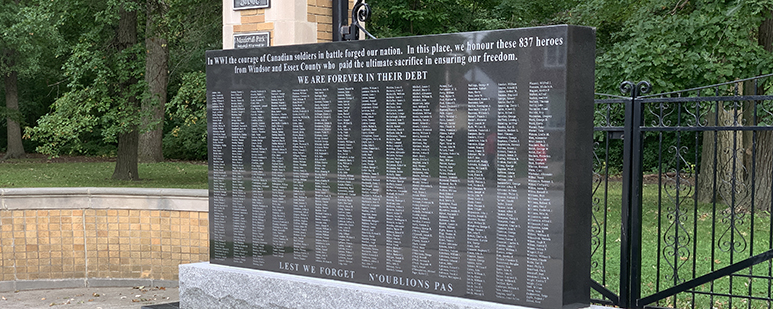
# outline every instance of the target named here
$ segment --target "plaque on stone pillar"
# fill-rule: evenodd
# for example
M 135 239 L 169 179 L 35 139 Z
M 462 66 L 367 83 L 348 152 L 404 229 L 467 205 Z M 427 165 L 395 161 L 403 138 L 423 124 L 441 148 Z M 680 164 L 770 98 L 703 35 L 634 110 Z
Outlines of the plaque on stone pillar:
M 209 138 L 211 262 L 221 264 L 464 298 L 542 308 L 579 307 L 589 303 L 592 149 L 595 34 L 592 28 L 562 25 L 545 27 L 236 50 L 211 51 L 206 54 Z
M 256 9 L 257 8 L 266 8 L 270 7 L 270 0 L 234 0 L 234 10 Z
M 236 34 L 233 36 L 234 40 L 234 49 L 244 49 L 266 47 L 270 46 L 270 32 L 260 32 L 258 33 L 240 34 Z

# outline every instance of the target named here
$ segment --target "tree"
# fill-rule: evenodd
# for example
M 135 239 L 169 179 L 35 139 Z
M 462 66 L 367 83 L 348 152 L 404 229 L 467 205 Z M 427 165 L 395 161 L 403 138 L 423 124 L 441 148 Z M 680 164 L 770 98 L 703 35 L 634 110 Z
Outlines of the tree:
M 18 13 L 20 5 L 18 0 L 3 3 L 2 9 L 4 13 L 0 13 L 0 24 L 3 30 L 3 35 L 0 39 L 0 67 L 4 80 L 5 91 L 7 134 L 8 145 L 6 155 L 1 159 L 18 158 L 25 155 L 21 139 L 21 131 L 19 123 L 20 119 L 18 100 L 18 89 L 17 85 L 18 73 L 18 69 L 16 65 L 17 49 L 17 42 L 15 42 L 10 30 L 17 24 L 19 16 Z
M 101 145 L 116 146 L 117 161 L 113 179 L 138 179 L 137 166 L 140 144 L 138 134 L 151 129 L 161 130 L 163 118 L 157 114 L 162 111 L 167 97 L 163 89 L 170 85 L 173 94 L 182 76 L 189 72 L 204 70 L 204 50 L 221 47 L 221 27 L 220 0 L 153 0 L 149 2 L 136 0 L 97 1 L 91 0 L 78 2 L 54 0 L 54 4 L 65 16 L 60 29 L 65 42 L 60 58 L 67 58 L 63 65 L 64 81 L 55 84 L 66 85 L 65 93 L 54 102 L 49 113 L 38 119 L 36 127 L 26 129 L 27 136 L 41 143 L 36 151 L 54 156 L 63 153 L 90 153 L 94 137 L 102 137 Z M 95 16 L 84 20 L 83 16 Z
M 697 194 L 699 200 L 706 203 L 719 202 L 734 206 L 740 210 L 748 210 L 753 206 L 762 210 L 771 210 L 771 192 L 773 184 L 773 175 L 766 171 L 773 170 L 773 134 L 769 131 L 732 132 L 704 133 L 701 169 Z M 755 40 L 749 40 L 758 44 L 763 51 L 763 63 L 773 55 L 773 17 L 771 10 L 773 2 L 748 4 L 744 15 L 758 23 Z M 755 107 L 759 102 L 745 102 L 741 105 L 733 104 L 712 112 L 708 117 L 715 116 L 720 120 L 720 125 L 729 125 L 735 123 L 743 125 L 755 126 L 765 123 L 769 126 L 772 122 L 761 115 L 754 115 Z M 741 94 L 753 95 L 765 93 L 766 84 L 755 85 L 756 81 L 751 81 L 737 86 Z M 730 10 L 741 10 L 744 4 L 740 3 Z M 712 169 L 717 169 L 716 180 Z M 718 165 L 712 164 L 715 159 Z
M 222 48 L 222 16 L 221 12 L 222 1 L 206 0 L 147 0 L 147 15 L 145 31 L 147 53 L 145 78 L 149 89 L 150 97 L 143 101 L 143 110 L 151 117 L 143 118 L 143 126 L 151 129 L 140 136 L 140 162 L 157 162 L 163 160 L 165 152 L 178 153 L 181 149 L 170 149 L 162 152 L 163 128 L 165 127 L 179 130 L 175 123 L 164 123 L 164 113 L 167 102 L 167 91 L 170 86 L 173 93 L 184 81 L 184 76 L 190 73 L 204 70 L 204 50 Z M 199 123 L 206 125 L 205 119 Z M 206 145 L 203 150 L 206 154 Z M 190 127 L 186 125 L 181 128 Z
M 174 125 L 172 129 L 164 140 L 165 151 L 171 157 L 189 160 L 201 160 L 207 158 L 207 148 L 206 77 L 204 72 L 192 72 L 185 74 L 182 78 L 181 86 L 174 97 L 167 105 L 167 110 L 169 122 Z
M 769 73 L 773 70 L 773 55 L 758 44 L 757 33 L 762 34 L 761 27 L 772 1 L 742 1 L 738 2 L 694 1 L 624 1 L 621 6 L 617 1 L 591 0 L 578 5 L 568 20 L 599 27 L 598 35 L 596 83 L 598 92 L 614 93 L 620 81 L 646 79 L 652 82 L 657 92 L 666 92 L 731 81 L 736 79 Z M 692 162 L 699 165 L 697 196 L 703 202 L 721 201 L 727 203 L 731 196 L 736 196 L 736 206 L 744 207 L 750 203 L 750 170 L 751 136 L 741 132 L 703 133 L 701 162 Z M 750 109 L 727 103 L 711 109 L 701 120 L 703 125 L 731 125 L 736 122 L 749 124 Z M 770 151 L 765 149 L 766 133 L 757 133 L 757 169 L 761 167 Z M 733 182 L 714 181 L 714 168 L 721 177 L 737 179 Z M 770 184 L 771 175 L 757 176 L 757 184 Z M 714 157 L 719 164 L 714 165 Z
M 752 168 L 762 171 L 769 171 L 773 170 L 773 131 L 761 131 L 757 133 L 758 135 L 758 151 L 756 152 L 758 164 Z M 763 8 L 760 14 L 765 18 L 760 24 L 757 34 L 758 43 L 768 54 L 773 54 L 773 5 L 769 4 Z M 756 207 L 770 211 L 770 208 L 773 203 L 771 190 L 773 190 L 773 176 L 769 174 L 755 179 L 755 203 Z M 770 83 L 766 85 L 757 85 L 758 91 L 763 93 L 773 87 Z M 772 125 L 771 119 L 764 119 L 768 125 Z M 746 109 L 751 111 L 751 108 Z
M 163 141 L 163 131 L 164 109 L 167 99 L 167 89 L 169 77 L 168 64 L 169 55 L 168 42 L 165 37 L 167 34 L 164 29 L 166 14 L 168 10 L 167 4 L 160 0 L 147 0 L 146 5 L 145 45 L 146 49 L 145 81 L 148 85 L 149 96 L 142 101 L 142 109 L 146 116 L 142 120 L 142 126 L 149 129 L 140 135 L 138 156 L 141 162 L 161 162 L 164 158 L 162 149 Z
M 4 80 L 6 108 L 7 137 L 8 143 L 6 153 L 2 160 L 13 158 L 19 158 L 24 156 L 25 154 L 21 138 L 20 118 L 18 99 L 18 89 L 17 85 L 18 73 L 15 69 L 9 69 L 4 74 Z M 10 68 L 15 66 L 14 55 L 17 53 L 12 49 L 6 49 L 3 53 L 5 65 Z
M 40 70 L 39 62 L 47 43 L 56 44 L 55 26 L 56 22 L 48 11 L 48 4 L 44 1 L 26 1 L 22 3 L 18 0 L 0 2 L 0 57 L 0 75 L 2 75 L 5 94 L 5 110 L 0 110 L 0 114 L 5 114 L 7 129 L 7 151 L 2 160 L 23 157 L 25 153 L 22 142 L 22 133 L 20 124 L 23 118 L 19 107 L 19 95 L 18 80 L 20 75 L 33 75 Z M 48 42 L 45 38 L 51 38 Z
M 756 42 L 753 35 L 761 20 L 757 18 L 747 18 L 756 10 L 747 5 L 737 7 L 735 2 L 730 3 L 710 1 L 680 1 L 676 4 L 666 0 L 650 1 L 629 1 L 591 0 L 577 6 L 572 12 L 568 22 L 598 27 L 597 52 L 597 84 L 599 92 L 615 93 L 620 82 L 624 80 L 645 78 L 651 81 L 656 91 L 663 92 L 684 89 L 733 80 L 743 76 L 751 76 L 770 70 L 766 60 L 771 59 Z
M 43 144 L 36 149 L 43 154 L 57 155 L 67 144 L 77 151 L 82 144 L 82 134 L 86 132 L 99 131 L 105 140 L 118 142 L 116 164 L 112 179 L 138 180 L 138 139 L 142 115 L 140 104 L 145 88 L 142 76 L 144 72 L 144 47 L 138 43 L 137 14 L 143 7 L 137 2 L 129 0 L 103 2 L 99 1 L 73 2 L 66 1 L 56 4 L 68 8 L 70 20 L 81 19 L 85 16 L 95 16 L 94 20 L 85 25 L 73 46 L 64 67 L 68 90 L 54 103 L 52 112 L 40 118 L 36 127 L 27 129 L 27 135 Z
M 118 146 L 116 164 L 112 178 L 120 180 L 139 180 L 138 163 L 139 129 L 135 119 L 127 119 L 126 123 L 127 125 L 118 132 Z M 127 2 L 120 5 L 119 12 L 118 26 L 116 29 L 116 52 L 125 56 L 125 62 L 129 64 L 138 62 L 139 58 L 136 53 L 132 48 L 135 47 L 138 40 L 137 29 L 137 9 L 136 3 Z M 123 95 L 125 100 L 123 106 L 118 106 L 130 112 L 139 110 L 139 99 L 137 94 L 137 90 L 131 89 L 137 87 L 137 81 L 140 79 L 131 74 L 132 68 L 126 67 L 130 72 L 126 77 L 118 80 L 118 95 Z M 118 72 L 119 76 L 126 72 Z
M 170 7 L 166 17 L 170 59 L 169 64 L 170 92 L 175 94 L 166 105 L 166 111 L 164 145 L 164 157 L 188 160 L 206 160 L 207 154 L 206 97 L 204 51 L 222 48 L 222 14 L 219 14 L 223 2 L 216 0 L 166 0 Z

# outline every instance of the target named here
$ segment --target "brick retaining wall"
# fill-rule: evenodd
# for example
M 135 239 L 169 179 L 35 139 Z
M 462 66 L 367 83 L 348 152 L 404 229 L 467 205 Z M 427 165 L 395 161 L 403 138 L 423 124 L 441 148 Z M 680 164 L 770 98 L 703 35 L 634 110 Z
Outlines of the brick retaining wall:
M 75 279 L 108 278 L 166 280 L 178 280 L 178 265 L 209 260 L 208 220 L 207 190 L 112 188 L 30 188 L 26 189 L 0 189 L 0 282 L 48 279 Z

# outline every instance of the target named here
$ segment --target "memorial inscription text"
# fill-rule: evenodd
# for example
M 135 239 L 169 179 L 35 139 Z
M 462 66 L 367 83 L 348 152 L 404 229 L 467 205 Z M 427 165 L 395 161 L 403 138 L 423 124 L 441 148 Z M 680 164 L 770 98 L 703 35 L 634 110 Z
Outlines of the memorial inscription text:
M 565 148 L 566 67 L 546 64 L 545 55 L 573 44 L 565 26 L 371 41 L 207 52 L 210 143 L 210 193 L 212 262 L 222 264 L 537 307 L 561 306 Z

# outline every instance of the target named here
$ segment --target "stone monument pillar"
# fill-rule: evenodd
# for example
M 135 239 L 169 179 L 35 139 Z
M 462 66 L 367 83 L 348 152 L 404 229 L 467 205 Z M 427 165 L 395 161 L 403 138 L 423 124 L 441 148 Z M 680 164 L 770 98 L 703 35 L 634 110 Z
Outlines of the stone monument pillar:
M 231 49 L 238 48 L 234 41 L 234 36 L 268 35 L 268 46 L 273 46 L 327 42 L 332 41 L 333 30 L 332 19 L 332 0 L 223 0 L 223 49 Z M 350 1 L 349 8 L 353 7 L 354 1 Z

